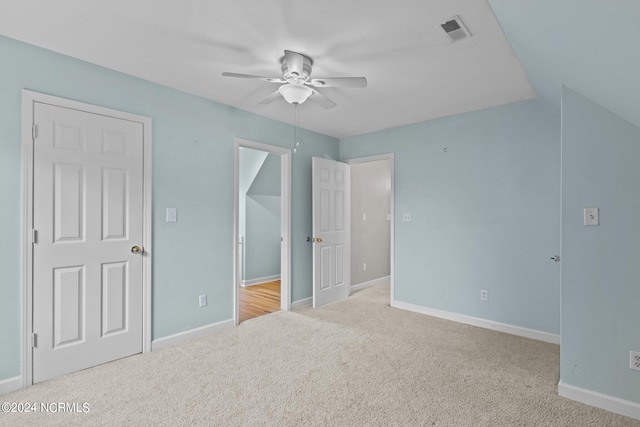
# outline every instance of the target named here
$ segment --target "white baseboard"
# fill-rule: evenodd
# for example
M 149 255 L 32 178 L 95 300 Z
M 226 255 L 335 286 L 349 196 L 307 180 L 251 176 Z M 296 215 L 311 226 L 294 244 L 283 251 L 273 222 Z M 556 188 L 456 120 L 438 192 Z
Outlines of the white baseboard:
M 430 308 L 403 302 L 397 301 L 393 301 L 391 306 L 397 308 L 445 319 L 461 323 L 498 331 L 550 343 L 560 345 L 560 335 L 497 322 L 489 320 L 458 314 Z
M 23 381 L 21 376 L 14 377 L 3 380 L 0 381 L 0 395 L 10 393 L 19 390 L 23 387 Z
M 390 280 L 390 276 L 387 276 L 379 278 L 364 282 L 353 285 L 351 285 L 351 289 L 352 291 L 361 289 L 377 285 L 383 283 L 389 282 Z
M 229 328 L 234 326 L 234 319 L 229 319 L 227 320 L 207 325 L 161 338 L 152 341 L 152 351 L 168 347 L 192 339 L 199 337 L 218 330 Z
M 260 284 L 274 281 L 279 280 L 281 279 L 281 275 L 273 275 L 275 276 L 270 276 L 254 279 L 246 280 L 242 280 L 241 285 L 243 287 L 256 285 Z
M 603 394 L 571 385 L 566 384 L 561 381 L 558 385 L 558 392 L 559 396 L 612 412 L 632 418 L 640 420 L 640 403 L 638 403 Z
M 292 309 L 301 307 L 306 306 L 312 304 L 313 299 L 311 298 L 313 297 L 310 297 L 302 299 L 292 302 Z

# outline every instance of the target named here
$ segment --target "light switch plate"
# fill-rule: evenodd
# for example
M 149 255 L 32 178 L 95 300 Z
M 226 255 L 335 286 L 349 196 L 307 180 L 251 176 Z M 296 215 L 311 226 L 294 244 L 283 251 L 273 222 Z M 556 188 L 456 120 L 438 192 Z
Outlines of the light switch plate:
M 177 208 L 167 208 L 166 211 L 166 222 L 169 223 L 176 223 L 177 221 Z
M 599 225 L 599 208 L 584 208 L 584 225 L 589 226 L 595 226 Z

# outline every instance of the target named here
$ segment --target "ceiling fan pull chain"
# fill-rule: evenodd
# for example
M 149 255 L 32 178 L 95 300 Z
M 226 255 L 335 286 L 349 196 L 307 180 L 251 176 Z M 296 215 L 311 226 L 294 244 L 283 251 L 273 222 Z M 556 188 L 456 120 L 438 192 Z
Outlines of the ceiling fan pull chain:
M 294 106 L 294 112 L 295 110 L 294 117 L 295 117 L 294 122 L 294 151 L 293 149 L 294 155 L 297 151 L 297 147 L 299 146 L 298 135 L 298 104 L 297 104 L 295 105 Z

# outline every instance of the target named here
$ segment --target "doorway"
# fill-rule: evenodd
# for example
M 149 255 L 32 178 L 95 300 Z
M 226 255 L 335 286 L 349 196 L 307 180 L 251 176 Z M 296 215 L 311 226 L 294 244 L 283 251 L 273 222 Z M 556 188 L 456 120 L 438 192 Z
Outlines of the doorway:
M 249 318 L 280 309 L 289 310 L 291 306 L 290 257 L 290 150 L 265 144 L 240 139 L 236 139 L 235 147 L 234 212 L 234 298 L 235 304 L 234 315 L 235 325 Z
M 346 160 L 351 168 L 351 291 L 388 282 L 390 283 L 390 302 L 394 301 L 394 155 L 392 153 Z
M 25 215 L 24 220 L 24 369 L 25 386 L 145 351 L 150 350 L 150 295 L 148 283 L 151 269 L 150 198 L 151 179 L 150 172 L 150 119 L 23 90 L 24 120 L 23 138 Z

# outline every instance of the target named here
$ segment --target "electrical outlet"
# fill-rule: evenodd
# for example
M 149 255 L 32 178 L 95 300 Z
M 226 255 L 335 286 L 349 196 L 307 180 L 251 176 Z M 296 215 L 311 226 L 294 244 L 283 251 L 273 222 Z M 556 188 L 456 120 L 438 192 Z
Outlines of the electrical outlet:
M 640 371 L 640 352 L 632 351 L 630 351 L 630 369 L 636 370 Z
M 199 307 L 203 307 L 207 305 L 207 298 L 206 294 L 199 296 Z
M 363 263 L 363 271 L 366 271 L 367 269 L 367 264 L 365 263 Z
M 486 290 L 481 290 L 480 295 L 480 299 L 483 301 L 488 301 L 488 291 Z

